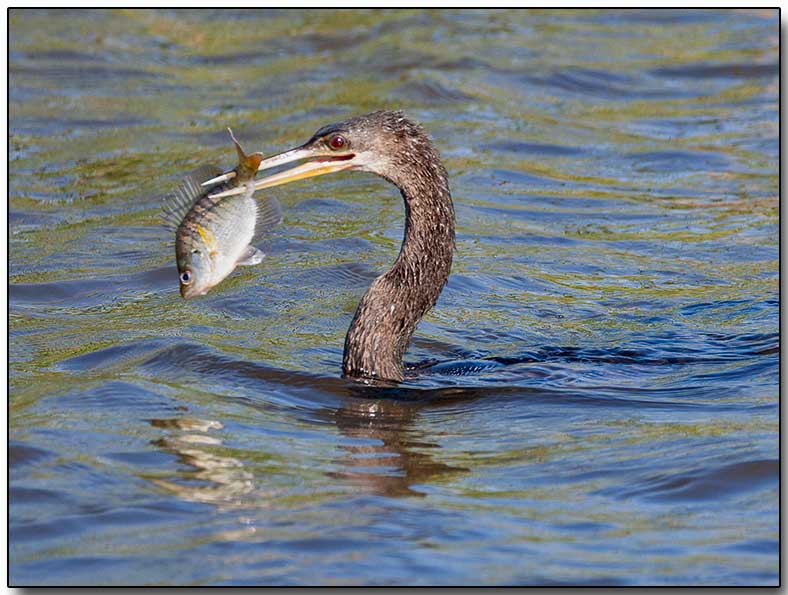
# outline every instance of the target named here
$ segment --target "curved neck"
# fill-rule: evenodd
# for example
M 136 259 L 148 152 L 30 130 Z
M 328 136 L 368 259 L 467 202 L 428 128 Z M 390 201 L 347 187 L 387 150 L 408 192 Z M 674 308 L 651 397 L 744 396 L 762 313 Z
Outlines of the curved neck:
M 445 170 L 436 155 L 435 158 L 423 161 L 400 179 L 391 179 L 400 189 L 405 203 L 406 215 L 404 238 L 398 258 L 391 269 L 376 279 L 361 300 L 346 336 L 342 371 L 347 376 L 403 381 L 403 357 L 415 328 L 424 315 L 436 302 L 449 277 L 454 247 L 454 211 Z

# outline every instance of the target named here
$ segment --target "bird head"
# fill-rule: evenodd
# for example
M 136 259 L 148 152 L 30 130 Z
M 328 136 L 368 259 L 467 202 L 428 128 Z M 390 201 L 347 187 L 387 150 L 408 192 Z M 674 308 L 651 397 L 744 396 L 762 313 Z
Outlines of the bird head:
M 401 174 L 402 169 L 415 160 L 429 160 L 434 150 L 431 143 L 421 127 L 399 111 L 378 111 L 322 127 L 304 144 L 263 160 L 259 163 L 258 172 L 293 163 L 298 164 L 278 173 L 262 178 L 255 182 L 255 189 L 258 190 L 313 177 L 348 170 L 364 171 L 377 174 L 396 183 Z M 240 193 L 242 189 L 235 188 L 212 196 L 219 197 Z M 216 179 L 204 183 L 204 185 L 215 183 Z

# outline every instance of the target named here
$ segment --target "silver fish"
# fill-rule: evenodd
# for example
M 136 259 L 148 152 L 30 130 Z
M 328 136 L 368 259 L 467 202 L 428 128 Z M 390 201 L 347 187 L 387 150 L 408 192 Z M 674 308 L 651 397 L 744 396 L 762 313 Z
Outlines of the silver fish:
M 230 176 L 218 185 L 202 187 L 203 181 L 220 176 L 221 170 L 215 166 L 201 166 L 185 177 L 182 184 L 165 199 L 163 217 L 167 226 L 175 232 L 175 248 L 181 296 L 186 299 L 205 294 L 224 279 L 238 266 L 252 266 L 260 263 L 265 255 L 251 243 L 261 228 L 269 228 L 281 221 L 281 212 L 275 200 L 268 198 L 260 206 L 254 197 L 254 174 L 263 155 L 256 153 L 246 156 L 230 130 L 231 137 L 239 154 L 239 164 Z M 209 195 L 219 189 L 226 190 L 240 186 L 245 189 L 242 194 L 225 198 L 213 198 Z

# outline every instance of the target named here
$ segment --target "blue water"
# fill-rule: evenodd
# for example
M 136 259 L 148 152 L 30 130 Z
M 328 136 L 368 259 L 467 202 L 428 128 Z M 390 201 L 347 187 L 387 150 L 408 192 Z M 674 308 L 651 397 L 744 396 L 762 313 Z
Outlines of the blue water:
M 778 15 L 775 10 L 295 11 L 9 11 L 9 423 L 10 581 L 12 585 L 492 585 L 776 585 L 779 580 L 779 225 Z M 399 193 L 377 177 L 354 173 L 322 177 L 269 190 L 283 204 L 284 222 L 259 245 L 268 255 L 261 266 L 240 268 L 204 298 L 186 301 L 179 297 L 171 237 L 158 220 L 161 197 L 198 163 L 234 164 L 224 128 L 231 125 L 246 149 L 272 153 L 300 144 L 322 125 L 380 108 L 402 108 L 428 129 L 446 162 L 457 214 L 457 249 L 451 277 L 438 303 L 418 327 L 406 358 L 413 374 L 399 387 L 365 387 L 340 378 L 344 334 L 363 291 L 394 260 L 402 237 L 403 209 Z

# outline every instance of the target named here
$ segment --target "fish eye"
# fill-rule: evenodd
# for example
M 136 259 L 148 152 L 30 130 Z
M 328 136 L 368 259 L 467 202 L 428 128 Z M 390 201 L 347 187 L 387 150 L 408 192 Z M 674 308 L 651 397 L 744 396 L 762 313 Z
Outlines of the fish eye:
M 182 284 L 186 285 L 190 284 L 192 280 L 192 276 L 190 272 L 191 271 L 184 271 L 180 276 L 180 280 Z
M 331 137 L 328 144 L 332 150 L 337 150 L 345 148 L 349 146 L 349 143 L 344 136 L 338 134 Z

